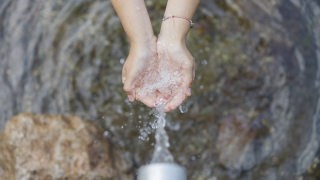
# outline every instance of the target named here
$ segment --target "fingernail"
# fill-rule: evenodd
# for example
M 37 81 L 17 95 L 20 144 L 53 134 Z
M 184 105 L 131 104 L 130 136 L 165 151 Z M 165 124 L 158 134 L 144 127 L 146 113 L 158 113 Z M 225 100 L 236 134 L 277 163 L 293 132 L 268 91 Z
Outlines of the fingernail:
M 191 88 L 188 88 L 187 93 L 187 95 L 191 95 Z
M 133 101 L 134 100 L 132 95 L 128 95 L 128 97 L 129 101 Z

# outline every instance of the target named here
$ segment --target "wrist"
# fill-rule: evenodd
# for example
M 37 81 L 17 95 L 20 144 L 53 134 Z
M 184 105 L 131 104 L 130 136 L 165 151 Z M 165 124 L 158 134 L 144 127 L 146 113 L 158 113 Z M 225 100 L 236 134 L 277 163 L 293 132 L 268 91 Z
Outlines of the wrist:
M 185 44 L 187 34 L 188 34 L 190 27 L 190 22 L 189 22 L 186 20 L 178 18 L 171 18 L 162 22 L 160 34 L 161 36 L 162 37 L 170 41 L 171 42 L 181 44 Z
M 150 47 L 154 47 L 152 46 L 156 44 L 156 38 L 157 40 L 156 36 L 152 35 L 145 36 L 140 38 L 134 38 L 130 39 L 131 49 L 139 50 L 143 50 L 150 49 Z
M 157 49 L 156 45 L 157 39 L 154 35 L 153 37 L 148 37 L 150 38 L 143 40 L 145 41 L 129 41 L 131 42 L 130 47 L 130 56 L 139 57 L 141 57 L 137 59 L 146 59 L 151 55 L 156 53 Z
M 153 42 L 156 37 L 153 35 L 155 34 L 147 33 L 143 35 L 138 35 L 133 37 L 129 37 L 130 42 L 131 46 L 138 47 L 144 47 L 142 48 L 148 47 L 149 44 Z

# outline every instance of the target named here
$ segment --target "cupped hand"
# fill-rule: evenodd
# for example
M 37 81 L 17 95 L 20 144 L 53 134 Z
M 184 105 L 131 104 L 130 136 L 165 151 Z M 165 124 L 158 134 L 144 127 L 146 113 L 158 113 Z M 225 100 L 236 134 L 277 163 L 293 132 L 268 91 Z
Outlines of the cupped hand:
M 123 90 L 127 93 L 129 101 L 132 102 L 135 100 L 138 100 L 150 107 L 154 107 L 155 97 L 146 96 L 142 98 L 137 97 L 136 89 L 139 85 L 137 83 L 141 77 L 141 76 L 146 69 L 156 63 L 157 57 L 157 39 L 154 35 L 150 40 L 143 42 L 145 43 L 140 43 L 136 44 L 132 43 L 131 46 L 129 55 L 123 67 L 122 72 L 122 76 Z
M 173 37 L 164 36 L 160 35 L 158 41 L 157 49 L 158 55 L 159 60 L 165 60 L 181 72 L 181 83 L 178 84 L 178 87 L 174 88 L 172 92 L 170 97 L 166 98 L 166 112 L 172 111 L 179 107 L 183 101 L 185 101 L 187 97 L 191 96 L 191 87 L 194 79 L 195 73 L 195 64 L 194 59 L 188 50 L 186 46 L 185 41 L 181 41 L 177 40 Z M 160 93 L 165 94 L 160 91 Z
M 138 100 L 150 107 L 153 108 L 156 103 L 160 103 L 162 102 L 166 104 L 166 112 L 174 110 L 189 96 L 191 95 L 191 87 L 194 77 L 194 60 L 183 41 L 178 41 L 173 38 L 171 39 L 166 36 L 159 36 L 158 42 L 155 37 L 143 46 L 132 46 L 128 57 L 124 65 L 122 73 L 122 81 L 124 85 L 124 90 L 127 94 L 130 101 Z

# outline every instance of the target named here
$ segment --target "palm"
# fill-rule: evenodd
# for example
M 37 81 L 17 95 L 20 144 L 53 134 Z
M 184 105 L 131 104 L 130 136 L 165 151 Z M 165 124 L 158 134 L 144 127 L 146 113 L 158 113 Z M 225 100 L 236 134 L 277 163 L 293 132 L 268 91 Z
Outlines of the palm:
M 186 90 L 191 87 L 194 75 L 194 60 L 185 45 L 175 43 L 160 37 L 156 44 L 156 37 L 153 42 L 149 43 L 149 47 L 139 48 L 134 48 L 130 53 L 123 68 L 123 74 L 122 78 L 124 85 L 124 90 L 129 94 L 129 101 L 138 100 L 150 107 L 154 107 L 154 104 L 162 102 L 166 104 L 166 113 L 175 109 L 192 93 Z
M 157 44 L 157 51 L 158 55 L 156 59 L 154 58 L 149 61 L 147 66 L 144 72 L 140 75 L 139 79 L 135 85 L 136 96 L 138 100 L 150 107 L 154 107 L 154 103 L 166 103 L 166 112 L 176 109 L 185 99 L 191 93 L 187 93 L 188 88 L 192 82 L 193 78 L 194 70 L 194 60 L 185 46 L 174 45 L 163 39 L 160 39 Z
M 137 47 L 133 46 L 131 47 L 129 55 L 123 67 L 122 74 L 122 81 L 124 85 L 123 89 L 128 95 L 130 101 L 134 101 L 135 99 L 139 100 L 145 104 L 150 107 L 152 107 L 153 103 L 149 100 L 151 99 L 146 97 L 144 98 L 137 96 L 137 89 L 142 84 L 139 84 L 139 78 L 141 78 L 141 76 L 148 68 L 153 67 L 153 64 L 155 64 L 157 57 L 156 36 L 150 43 L 149 41 L 146 45 Z
M 174 90 L 170 93 L 170 97 L 167 98 L 166 107 L 166 112 L 171 111 L 177 108 L 186 98 L 192 94 L 186 91 L 190 87 L 194 77 L 194 60 L 190 53 L 186 47 L 187 46 L 165 40 L 160 37 L 158 41 L 158 56 L 160 60 L 167 60 L 170 65 L 176 69 L 181 72 L 180 82 Z M 163 94 L 168 94 L 164 92 Z

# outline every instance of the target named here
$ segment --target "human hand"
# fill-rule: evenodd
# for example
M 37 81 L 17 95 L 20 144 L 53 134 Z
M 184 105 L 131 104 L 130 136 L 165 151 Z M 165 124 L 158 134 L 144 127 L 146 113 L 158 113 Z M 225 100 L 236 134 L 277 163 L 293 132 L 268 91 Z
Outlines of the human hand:
M 179 84 L 174 88 L 173 87 L 173 92 L 171 92 L 169 97 L 166 97 L 165 102 L 166 112 L 174 110 L 184 101 L 185 101 L 188 96 L 191 96 L 191 87 L 194 79 L 195 73 L 195 64 L 194 59 L 188 50 L 184 41 L 180 39 L 173 36 L 168 38 L 164 32 L 164 35 L 160 35 L 158 41 L 157 49 L 158 53 L 158 57 L 160 61 L 167 61 L 173 67 L 177 69 L 181 72 L 181 80 Z M 166 92 L 162 94 L 167 94 Z
M 147 58 L 147 62 L 143 63 L 144 67 L 139 73 L 134 73 L 133 77 L 135 74 L 139 77 L 133 78 L 135 82 L 129 84 L 132 84 L 131 88 L 135 98 L 150 107 L 154 107 L 155 103 L 166 103 L 166 113 L 175 109 L 191 94 L 191 86 L 194 75 L 194 60 L 193 58 L 187 49 L 186 45 L 173 39 L 169 39 L 161 35 L 157 43 L 157 57 L 155 57 L 154 51 L 151 52 L 152 56 Z M 134 72 L 138 68 L 129 64 L 127 68 Z M 129 95 L 129 99 L 133 96 Z M 142 62 L 135 62 L 139 64 Z
M 137 97 L 136 90 L 140 85 L 138 82 L 141 77 L 143 72 L 149 67 L 153 67 L 156 62 L 157 58 L 157 38 L 154 36 L 147 40 L 137 43 L 132 43 L 131 46 L 129 55 L 123 67 L 122 72 L 122 76 L 123 90 L 127 93 L 129 101 L 133 102 L 136 99 L 140 101 L 150 107 L 154 107 L 155 97 L 146 96 L 142 98 L 141 97 Z
M 191 87 L 194 77 L 194 60 L 187 48 L 185 42 L 185 37 L 186 33 L 177 34 L 174 28 L 173 34 L 169 28 L 162 29 L 166 26 L 162 26 L 161 33 L 157 42 L 155 37 L 143 46 L 132 46 L 127 60 L 124 66 L 122 79 L 124 84 L 124 89 L 128 95 L 130 101 L 138 100 L 150 107 L 153 108 L 156 103 L 166 103 L 166 112 L 174 110 L 189 96 L 191 95 Z M 174 34 L 177 36 L 169 36 Z

